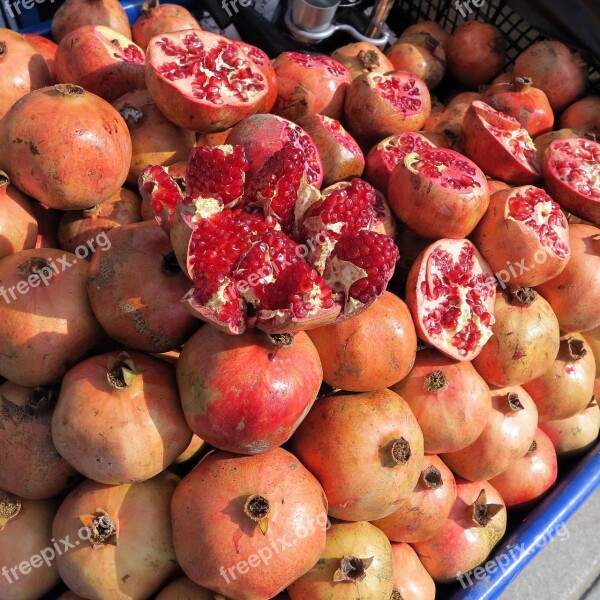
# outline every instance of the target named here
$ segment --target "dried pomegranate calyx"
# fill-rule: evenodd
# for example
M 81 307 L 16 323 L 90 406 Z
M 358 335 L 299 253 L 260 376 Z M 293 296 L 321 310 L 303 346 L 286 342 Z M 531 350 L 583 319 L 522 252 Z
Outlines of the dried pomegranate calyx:
M 368 569 L 371 565 L 373 563 L 374 557 L 362 558 L 351 556 L 344 556 L 340 562 L 340 567 L 335 571 L 332 582 L 337 583 L 349 582 L 356 583 L 362 581 L 366 578 Z
M 97 508 L 94 514 L 80 515 L 80 522 L 88 529 L 88 539 L 93 548 L 107 544 L 118 545 L 117 534 L 117 527 L 113 518 L 103 509 Z
M 514 291 L 513 297 L 517 302 L 521 304 L 526 305 L 530 304 L 536 300 L 537 294 L 532 288 L 521 287 Z
M 470 508 L 472 512 L 471 518 L 477 526 L 484 527 L 505 507 L 501 504 L 497 504 L 487 503 L 487 498 L 485 489 L 482 489 L 477 498 Z
M 392 460 L 398 465 L 402 465 L 407 463 L 411 456 L 411 451 L 410 444 L 405 438 L 401 437 L 400 438 L 393 440 L 391 444 L 390 452 Z
M 524 409 L 524 407 L 520 400 L 520 399 L 517 393 L 512 392 L 507 395 L 508 408 L 512 411 L 516 412 Z
M 443 485 L 443 481 L 441 473 L 434 465 L 430 465 L 429 467 L 422 472 L 421 476 L 425 485 L 430 489 L 436 489 Z
M 447 387 L 449 382 L 443 370 L 434 370 L 426 375 L 424 379 L 424 390 L 435 393 Z
M 130 387 L 134 379 L 138 372 L 134 362 L 126 352 L 122 352 L 117 358 L 113 356 L 109 357 L 107 372 L 107 379 L 111 387 L 118 389 L 124 389 Z
M 0 186 L 6 186 L 10 184 L 10 178 L 9 178 L 8 174 L 3 171 L 0 170 Z
M 269 500 L 264 495 L 258 494 L 254 494 L 248 497 L 244 505 L 244 514 L 257 523 L 263 535 L 266 535 L 268 529 L 271 506 Z
M 587 355 L 587 350 L 583 340 L 571 337 L 567 341 L 567 348 L 569 356 L 572 360 L 579 360 L 583 358 Z
M 527 451 L 526 455 L 528 455 L 536 451 L 537 447 L 537 443 L 534 439 Z
M 54 85 L 54 89 L 63 95 L 68 96 L 81 96 L 85 95 L 85 91 L 83 87 L 74 84 L 64 83 Z
M 21 508 L 21 500 L 17 497 L 11 494 L 5 493 L 1 493 L 0 498 L 0 532 L 9 521 L 17 516 Z

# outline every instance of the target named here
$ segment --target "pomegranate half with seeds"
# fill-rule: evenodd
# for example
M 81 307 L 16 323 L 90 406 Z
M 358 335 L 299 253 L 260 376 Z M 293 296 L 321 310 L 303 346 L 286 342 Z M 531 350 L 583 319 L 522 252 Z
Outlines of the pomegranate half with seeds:
M 465 239 L 441 239 L 428 246 L 416 259 L 409 273 L 407 283 L 407 303 L 413 316 L 418 335 L 424 340 L 452 358 L 459 360 L 471 360 L 478 355 L 482 347 L 492 335 L 494 305 L 496 293 L 496 281 L 490 267 L 473 244 Z
M 295 52 L 284 52 L 271 62 L 276 75 L 278 95 L 273 112 L 278 115 L 294 121 L 306 116 L 317 113 L 333 118 L 338 119 L 342 116 L 345 95 L 351 79 L 350 73 L 341 63 L 327 56 L 321 55 L 312 55 Z
M 562 140 L 556 140 L 551 143 L 546 151 L 542 164 L 542 170 L 545 184 L 549 192 L 564 209 L 596 225 L 600 225 L 600 143 L 581 138 L 573 138 Z
M 182 127 L 202 132 L 224 131 L 245 118 L 254 114 L 268 92 L 268 84 L 262 71 L 241 48 L 223 36 L 195 29 L 191 29 L 157 36 L 150 41 L 147 51 L 146 70 L 146 83 L 153 98 L 160 110 L 172 121 Z
M 419 131 L 429 118 L 431 107 L 430 95 L 424 82 L 416 76 L 402 71 L 393 71 L 387 74 L 373 73 L 363 74 L 353 80 L 347 91 L 344 108 L 344 113 L 351 131 L 361 139 L 378 141 L 385 137 L 408 131 Z
M 541 171 L 535 146 L 528 132 L 515 118 L 494 109 L 484 102 L 474 100 L 466 112 L 463 121 L 464 144 L 465 152 L 488 176 L 515 185 L 534 184 L 541 178 Z
M 391 174 L 388 189 L 388 196 L 391 207 L 397 217 L 412 230 L 422 236 L 435 239 L 444 238 L 464 238 L 472 231 L 487 210 L 489 202 L 489 190 L 485 175 L 477 165 L 457 152 L 448 149 L 432 148 L 412 152 L 406 155 Z

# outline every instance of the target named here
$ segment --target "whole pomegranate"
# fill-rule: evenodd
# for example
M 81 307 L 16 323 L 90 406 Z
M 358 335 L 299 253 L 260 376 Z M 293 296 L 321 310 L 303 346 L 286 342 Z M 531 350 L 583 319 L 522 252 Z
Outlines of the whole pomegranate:
M 388 195 L 391 207 L 395 215 L 408 227 L 421 236 L 435 239 L 446 238 L 464 238 L 473 230 L 488 208 L 489 200 L 489 191 L 486 178 L 482 170 L 474 163 L 457 152 L 448 149 L 432 148 L 412 152 L 406 155 L 391 174 L 388 187 Z
M 343 65 L 349 72 L 352 79 L 353 79 L 365 73 L 375 72 L 384 74 L 395 69 L 388 58 L 383 54 L 379 48 L 367 42 L 354 42 L 339 48 L 332 53 L 331 57 Z
M 463 124 L 466 114 L 471 105 L 464 102 L 460 102 L 448 106 L 430 132 L 442 134 L 444 139 L 447 140 L 446 145 L 451 145 L 453 149 L 465 155 L 464 144 Z
M 62 456 L 81 473 L 98 482 L 109 484 L 135 483 L 155 476 L 172 463 L 189 444 L 192 434 L 186 424 L 177 393 L 174 367 L 163 361 L 143 353 L 105 353 L 83 361 L 68 371 L 63 380 L 59 398 L 52 419 L 52 435 L 55 447 Z
M 179 465 L 185 463 L 190 460 L 199 458 L 201 453 L 206 449 L 206 445 L 204 441 L 199 437 L 193 433 L 192 439 L 185 450 L 173 461 L 173 465 Z
M 547 97 L 543 91 L 534 86 L 530 77 L 517 77 L 509 83 L 495 83 L 482 93 L 481 100 L 496 109 L 515 118 L 527 131 L 533 137 L 550 131 L 554 123 L 554 115 Z
M 540 421 L 565 419 L 573 416 L 585 408 L 589 403 L 594 393 L 596 365 L 593 353 L 589 345 L 580 334 L 569 334 L 562 337 L 557 357 L 548 369 L 541 375 L 523 386 L 533 399 L 537 407 Z
M 321 483 L 329 503 L 329 514 L 336 518 L 355 521 L 379 519 L 391 514 L 413 490 L 419 478 L 423 461 L 423 435 L 407 403 L 399 395 L 384 389 L 379 391 L 350 395 L 333 395 L 320 399 L 309 413 L 292 438 L 292 450 Z
M 310 330 L 308 334 L 315 345 L 321 359 L 324 381 L 333 387 L 349 391 L 370 391 L 388 387 L 406 377 L 414 362 L 417 344 L 416 334 L 410 313 L 406 305 L 400 298 L 389 292 L 384 292 L 374 303 L 356 317 L 334 324 Z M 385 353 L 381 354 L 378 350 L 385 346 Z
M 446 104 L 447 108 L 451 107 L 458 104 L 465 104 L 470 105 L 473 101 L 477 100 L 478 101 L 482 99 L 482 93 L 478 92 L 468 91 L 463 91 L 454 94 L 450 97 Z
M 408 542 L 413 543 L 431 538 L 440 530 L 444 522 L 448 517 L 456 499 L 456 484 L 453 474 L 437 455 L 426 455 L 423 462 L 423 468 L 419 481 L 410 496 L 403 500 L 396 511 L 384 518 L 372 523 L 380 528 L 392 542 Z
M 67 84 L 59 84 L 53 87 L 37 90 L 18 101 L 0 123 L 0 160 L 13 183 L 22 191 L 49 207 L 64 210 L 84 209 L 103 202 L 115 194 L 125 181 L 131 160 L 131 139 L 125 123 L 117 111 L 102 99 L 78 86 Z M 41 113 L 45 119 L 38 119 Z
M 487 480 L 503 472 L 517 459 L 524 455 L 534 439 L 538 423 L 538 413 L 536 405 L 529 394 L 518 386 L 491 389 L 492 409 L 487 424 L 477 440 L 462 450 L 441 455 L 442 460 L 458 475 L 472 481 Z
M 147 165 L 157 165 L 168 166 L 187 159 L 196 140 L 195 132 L 180 128 L 167 119 L 158 109 L 147 90 L 135 90 L 120 97 L 111 104 L 121 114 L 128 127 L 132 142 L 132 159 L 127 178 L 127 183 L 137 185 L 140 174 Z
M 57 44 L 72 31 L 82 26 L 93 25 L 99 25 L 111 28 L 131 40 L 131 31 L 127 14 L 118 0 L 66 0 L 57 10 L 52 21 L 52 36 Z
M 51 387 L 26 388 L 7 381 L 0 385 L 0 397 L 2 401 L 0 436 L 0 487 L 7 492 L 29 499 L 42 499 L 54 497 L 64 492 L 81 477 L 68 462 L 62 458 L 53 445 L 51 430 L 52 415 L 58 396 L 58 390 Z
M 50 543 L 52 536 L 52 523 L 56 510 L 56 500 L 24 500 L 0 489 L 0 562 L 4 567 L 5 572 L 0 580 L 0 596 L 4 600 L 27 600 L 35 598 L 44 598 L 60 581 L 55 560 L 56 553 Z M 34 567 L 34 558 L 39 559 Z M 8 569 L 14 564 L 13 570 Z
M 72 254 L 53 249 L 27 249 L 0 260 L 0 337 L 3 341 L 0 356 L 0 375 L 19 385 L 33 387 L 54 382 L 63 376 L 71 365 L 76 362 L 98 344 L 105 337 L 91 310 L 85 288 L 89 265 Z
M 86 479 L 64 499 L 56 515 L 52 528 L 52 537 L 57 540 L 69 539 L 74 546 L 55 558 L 61 578 L 71 590 L 82 597 L 100 600 L 129 600 L 133 598 L 150 598 L 177 572 L 169 507 L 180 477 L 166 471 L 140 484 L 106 485 Z
M 557 276 L 566 266 L 570 257 L 569 228 L 567 221 L 558 204 L 541 189 L 531 186 L 523 186 L 499 191 L 491 197 L 489 209 L 480 221 L 474 233 L 473 239 L 477 247 L 494 271 L 504 288 L 506 283 L 511 289 L 537 286 Z
M 84 246 L 92 240 L 103 239 L 108 232 L 118 226 L 139 222 L 141 218 L 141 200 L 137 194 L 125 188 L 121 188 L 109 199 L 93 207 L 79 211 L 65 211 L 62 215 L 58 227 L 58 241 L 61 248 L 74 253 L 79 246 Z
M 55 42 L 43 36 L 31 33 L 26 33 L 22 35 L 28 43 L 40 54 L 43 56 L 49 71 L 51 83 L 55 83 L 55 70 L 54 66 L 55 56 L 58 47 Z
M 145 87 L 144 63 L 145 59 L 143 51 L 127 37 L 107 27 L 100 25 L 87 25 L 76 29 L 64 37 L 60 43 L 55 58 L 56 78 L 58 82 L 80 85 L 87 90 L 109 101 L 113 101 L 128 92 Z
M 441 239 L 427 246 L 414 262 L 409 272 L 406 289 L 406 301 L 412 315 L 419 338 L 456 360 L 472 360 L 491 336 L 494 319 L 493 315 L 496 292 L 496 282 L 490 267 L 473 244 L 465 239 Z
M 168 237 L 155 221 L 146 221 L 113 228 L 106 236 L 110 246 L 101 252 L 96 252 L 91 259 L 87 287 L 91 307 L 102 327 L 114 340 L 131 349 L 149 352 L 162 352 L 175 349 L 182 345 L 198 327 L 198 320 L 187 312 L 181 300 L 189 289 L 190 283 L 177 261 Z
M 525 456 L 517 458 L 502 474 L 491 479 L 490 483 L 498 490 L 507 508 L 528 506 L 542 497 L 555 483 L 557 476 L 557 455 L 551 440 L 539 427 L 533 441 Z
M 258 65 L 235 43 L 220 35 L 198 29 L 189 29 L 157 36 L 149 42 L 146 57 L 146 82 L 148 89 L 160 111 L 170 120 L 179 126 L 201 132 L 222 131 L 254 113 L 268 93 L 268 84 Z
M 415 543 L 413 546 L 425 568 L 435 581 L 448 582 L 453 580 L 484 562 L 505 532 L 507 515 L 505 505 L 498 491 L 486 481 L 469 482 L 457 479 L 457 498 L 449 516 L 439 532 L 428 540 Z
M 156 600 L 214 600 L 215 597 L 213 592 L 196 584 L 187 577 L 182 577 L 173 581 L 163 588 L 160 593 L 156 596 Z
M 492 80 L 503 68 L 507 50 L 507 44 L 503 33 L 493 25 L 472 20 L 465 22 L 458 26 L 449 38 L 446 49 L 448 69 L 449 73 L 460 83 L 470 88 L 475 88 Z
M 10 179 L 6 173 L 0 170 L 0 259 L 19 251 L 35 247 L 38 233 L 38 224 L 34 212 L 33 202 L 18 190 L 15 186 L 11 185 Z
M 447 30 L 436 21 L 423 21 L 409 26 L 401 33 L 400 38 L 413 35 L 413 34 L 424 33 L 429 34 L 437 40 L 446 51 L 447 45 L 451 35 Z
M 177 364 L 177 378 L 184 414 L 191 429 L 208 443 L 220 449 L 242 454 L 254 454 L 267 451 L 286 442 L 306 415 L 316 398 L 322 382 L 322 370 L 317 350 L 305 333 L 268 336 L 261 332 L 247 332 L 240 336 L 232 336 L 205 325 L 185 344 Z
M 457 451 L 473 443 L 484 429 L 492 409 L 490 391 L 485 382 L 475 370 L 470 362 L 459 362 L 447 357 L 432 349 L 425 349 L 417 352 L 415 363 L 410 373 L 391 389 L 406 400 L 419 424 L 424 436 L 424 449 L 427 454 Z
M 364 141 L 379 141 L 385 137 L 408 131 L 419 131 L 430 116 L 431 100 L 425 83 L 415 75 L 401 71 L 393 71 L 387 74 L 369 73 L 361 75 L 353 80 L 346 93 L 344 108 L 344 114 L 351 132 Z
M 2 88 L 0 92 L 0 119 L 6 114 L 15 102 L 33 90 L 50 85 L 52 80 L 47 64 L 43 56 L 19 34 L 8 29 L 0 28 L 0 78 L 2 82 Z
M 545 93 L 553 110 L 557 112 L 563 109 L 583 95 L 588 85 L 588 68 L 586 63 L 577 52 L 573 52 L 561 42 L 546 40 L 532 44 L 517 57 L 514 67 L 514 74 L 518 77 L 530 77 L 536 87 Z
M 175 4 L 160 4 L 159 0 L 146 0 L 140 10 L 140 15 L 132 27 L 132 34 L 134 42 L 145 51 L 150 41 L 154 36 L 175 31 L 194 29 L 200 29 L 200 25 L 194 17 L 185 7 Z
M 600 134 L 600 96 L 588 96 L 576 101 L 567 108 L 562 114 L 559 121 L 559 127 L 564 128 L 579 129 L 597 134 Z
M 571 251 L 571 257 L 562 272 L 551 280 L 539 285 L 537 290 L 548 302 L 557 316 L 561 330 L 565 332 L 577 332 L 591 330 L 600 325 L 600 230 L 590 225 L 580 224 L 570 224 L 569 229 L 569 235 Z
M 291 600 L 304 600 L 308 598 L 326 598 L 330 600 L 378 600 L 391 597 L 393 586 L 392 550 L 390 543 L 384 534 L 376 527 L 366 522 L 334 523 L 327 531 L 325 548 L 317 563 L 308 572 L 293 583 L 287 590 Z
M 424 567 L 415 551 L 409 544 L 403 543 L 392 543 L 393 565 L 394 580 L 392 596 L 390 600 L 435 600 L 436 588 L 433 580 Z
M 204 458 L 185 478 L 177 488 L 172 503 L 173 538 L 179 564 L 187 576 L 196 583 L 235 600 L 268 600 L 307 572 L 318 560 L 325 548 L 327 517 L 327 502 L 318 482 L 293 455 L 279 447 L 269 452 L 254 456 L 242 456 L 216 451 Z
M 336 119 L 341 119 L 343 110 L 345 94 L 352 79 L 349 72 L 341 63 L 327 56 L 321 55 L 311 55 L 294 52 L 284 52 L 271 62 L 276 74 L 278 95 L 273 111 L 276 115 L 295 121 L 303 117 L 317 113 Z
M 522 385 L 544 374 L 551 366 L 559 351 L 560 339 L 559 323 L 553 311 L 545 299 L 530 288 L 518 288 L 515 292 L 497 293 L 494 310 L 495 320 L 492 330 L 493 335 L 483 347 L 478 356 L 473 359 L 474 366 L 487 383 L 498 386 Z

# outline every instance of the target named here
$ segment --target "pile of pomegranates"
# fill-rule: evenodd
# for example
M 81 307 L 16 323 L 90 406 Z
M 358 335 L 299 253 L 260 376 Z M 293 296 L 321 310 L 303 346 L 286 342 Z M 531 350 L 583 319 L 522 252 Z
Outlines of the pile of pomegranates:
M 486 561 L 506 531 L 507 510 L 530 508 L 553 487 L 563 457 L 581 454 L 594 444 L 600 428 L 600 148 L 600 98 L 586 95 L 589 71 L 581 57 L 559 41 L 540 41 L 527 48 L 506 73 L 506 43 L 495 25 L 471 20 L 450 33 L 431 21 L 410 26 L 385 52 L 365 42 L 344 45 L 332 54 L 289 52 L 270 58 L 260 48 L 201 29 L 194 16 L 181 7 L 148 0 L 132 27 L 117 0 L 66 0 L 53 19 L 54 42 L 0 29 L 0 551 L 2 600 L 38 600 L 62 581 L 64 600 L 214 600 L 432 600 L 438 586 L 452 581 Z

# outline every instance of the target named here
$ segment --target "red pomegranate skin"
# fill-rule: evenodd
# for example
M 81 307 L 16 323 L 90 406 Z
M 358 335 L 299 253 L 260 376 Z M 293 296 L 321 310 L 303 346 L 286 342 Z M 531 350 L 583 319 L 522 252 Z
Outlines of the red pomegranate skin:
M 204 326 L 185 344 L 177 365 L 177 378 L 181 400 L 188 424 L 193 431 L 208 443 L 227 451 L 245 454 L 257 454 L 278 446 L 288 440 L 309 411 L 321 386 L 323 372 L 317 350 L 305 332 L 296 333 L 289 347 L 278 347 L 263 333 L 250 331 L 238 336 L 228 335 L 210 326 Z

